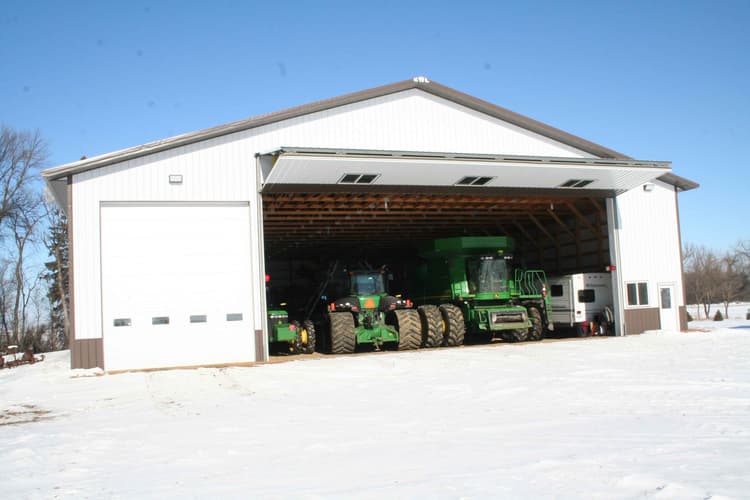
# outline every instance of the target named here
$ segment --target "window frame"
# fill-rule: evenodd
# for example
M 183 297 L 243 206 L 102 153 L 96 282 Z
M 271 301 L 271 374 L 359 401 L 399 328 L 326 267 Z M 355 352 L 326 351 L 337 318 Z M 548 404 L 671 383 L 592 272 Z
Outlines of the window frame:
M 630 309 L 649 308 L 654 307 L 651 300 L 650 284 L 648 280 L 634 280 L 625 282 L 624 299 L 624 304 L 625 308 Z M 631 286 L 635 286 L 635 292 L 636 304 L 630 304 L 630 294 L 629 289 Z M 645 288 L 645 296 L 646 302 L 642 302 L 642 292 Z

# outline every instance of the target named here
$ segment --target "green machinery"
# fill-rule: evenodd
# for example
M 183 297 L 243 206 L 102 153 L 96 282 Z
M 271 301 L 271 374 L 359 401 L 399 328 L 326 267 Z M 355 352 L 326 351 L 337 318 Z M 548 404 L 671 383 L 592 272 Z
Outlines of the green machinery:
M 288 344 L 289 352 L 296 354 L 302 353 L 309 354 L 315 352 L 316 338 L 315 329 L 312 321 L 306 320 L 301 324 L 297 321 L 288 322 L 288 312 L 280 309 L 269 309 L 268 313 L 269 329 L 268 327 L 269 339 L 269 343 L 277 345 L 282 344 Z
M 396 345 L 399 350 L 419 348 L 422 342 L 420 319 L 410 300 L 390 295 L 386 291 L 383 271 L 349 271 L 349 295 L 330 303 L 328 315 L 330 325 L 331 351 L 338 354 L 354 352 L 356 346 L 362 344 L 370 344 L 379 349 L 384 344 Z
M 442 345 L 461 345 L 467 334 L 489 342 L 496 334 L 510 342 L 544 339 L 544 329 L 550 327 L 547 316 L 548 305 L 546 276 L 544 271 L 515 268 L 513 264 L 514 240 L 509 237 L 457 237 L 434 240 L 421 247 L 419 254 L 425 260 L 417 269 L 417 279 L 414 288 L 419 303 L 430 304 L 439 311 L 442 321 Z

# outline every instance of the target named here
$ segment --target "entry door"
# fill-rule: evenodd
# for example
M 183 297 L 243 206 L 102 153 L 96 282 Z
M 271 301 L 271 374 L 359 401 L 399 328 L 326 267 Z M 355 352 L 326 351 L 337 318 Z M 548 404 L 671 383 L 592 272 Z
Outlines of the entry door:
M 679 329 L 678 314 L 678 309 L 675 303 L 675 287 L 671 284 L 659 284 L 660 316 L 661 330 L 669 330 L 678 331 Z

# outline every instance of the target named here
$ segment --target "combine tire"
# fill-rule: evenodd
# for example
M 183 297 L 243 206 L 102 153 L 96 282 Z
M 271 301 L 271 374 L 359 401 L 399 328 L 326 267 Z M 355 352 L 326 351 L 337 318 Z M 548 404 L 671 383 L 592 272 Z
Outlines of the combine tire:
M 437 306 L 431 305 L 418 306 L 418 312 L 421 321 L 422 335 L 422 346 L 428 348 L 441 346 L 443 342 L 443 337 L 442 320 L 440 312 Z
M 530 307 L 527 309 L 528 313 L 528 317 L 532 324 L 532 326 L 528 329 L 527 340 L 532 341 L 539 341 L 543 339 L 545 335 L 543 323 L 541 313 L 539 309 L 535 307 Z
M 463 315 L 460 309 L 454 305 L 450 304 L 442 304 L 439 308 L 442 317 L 443 333 L 443 345 L 448 346 L 457 346 L 464 344 L 465 326 Z
M 398 347 L 399 350 L 411 350 L 420 348 L 422 338 L 419 315 L 414 309 L 405 309 L 403 310 L 395 310 L 394 315 L 399 336 Z
M 302 352 L 305 354 L 311 354 L 315 352 L 316 343 L 316 339 L 315 328 L 313 322 L 307 319 L 302 325 L 301 335 L 302 341 Z
M 354 352 L 356 341 L 354 321 L 352 314 L 347 312 L 333 312 L 329 314 L 330 322 L 331 344 L 331 352 L 334 354 L 348 354 Z
M 528 333 L 528 329 L 518 329 L 514 330 L 507 330 L 502 332 L 501 335 L 504 341 L 512 343 L 521 342 L 527 340 Z

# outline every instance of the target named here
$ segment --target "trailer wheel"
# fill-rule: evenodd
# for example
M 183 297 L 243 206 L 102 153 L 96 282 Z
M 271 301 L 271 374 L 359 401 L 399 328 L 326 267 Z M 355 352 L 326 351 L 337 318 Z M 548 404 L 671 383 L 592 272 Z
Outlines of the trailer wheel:
M 512 343 L 521 342 L 527 340 L 528 333 L 528 329 L 518 329 L 514 330 L 508 330 L 502 331 L 501 336 L 504 341 Z
M 437 347 L 443 344 L 443 337 L 442 320 L 440 312 L 437 306 L 431 305 L 418 306 L 418 313 L 420 317 L 422 330 L 422 347 Z
M 420 320 L 417 311 L 410 309 L 394 310 L 396 326 L 399 335 L 398 350 L 409 350 L 418 349 L 421 344 L 421 335 Z
M 534 341 L 538 341 L 543 340 L 545 336 L 541 312 L 538 308 L 532 306 L 527 309 L 528 313 L 528 317 L 532 324 L 532 326 L 528 329 L 527 340 Z
M 463 315 L 460 309 L 454 305 L 450 304 L 442 304 L 439 308 L 442 317 L 443 331 L 443 345 L 450 346 L 457 346 L 464 344 L 465 330 L 465 325 Z
M 316 339 L 315 328 L 313 322 L 309 320 L 303 322 L 301 333 L 302 341 L 302 352 L 306 354 L 311 354 L 315 352 L 316 343 Z
M 329 314 L 330 322 L 331 344 L 331 352 L 335 354 L 348 354 L 354 352 L 356 341 L 354 322 L 352 314 L 348 312 L 333 312 Z

